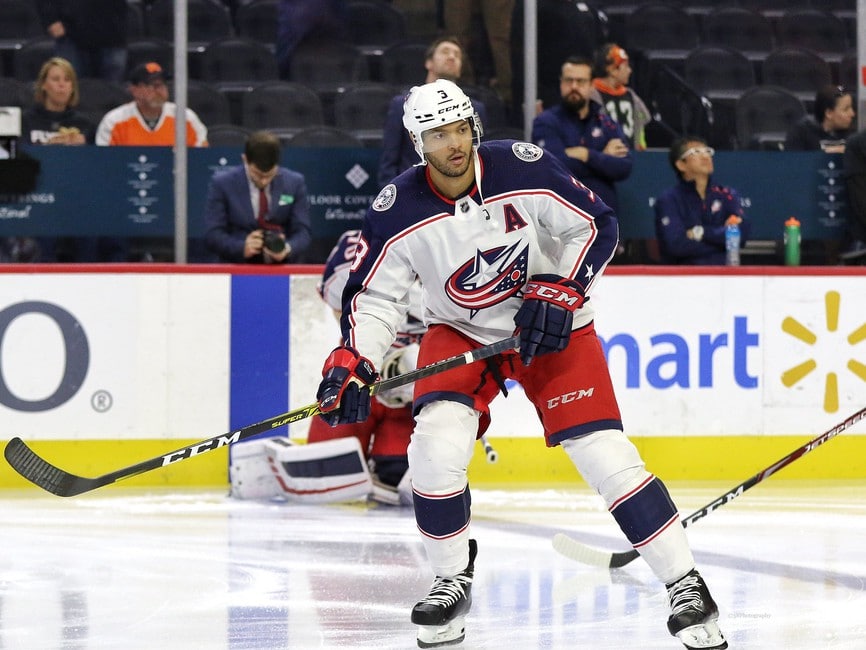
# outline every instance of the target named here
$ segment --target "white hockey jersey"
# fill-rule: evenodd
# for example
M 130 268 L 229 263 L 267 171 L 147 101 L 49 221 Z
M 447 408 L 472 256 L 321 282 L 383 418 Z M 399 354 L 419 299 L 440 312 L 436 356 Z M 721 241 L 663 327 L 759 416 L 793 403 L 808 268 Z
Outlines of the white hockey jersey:
M 511 141 L 494 141 L 481 144 L 476 152 L 481 162 L 481 193 L 474 183 L 466 195 L 452 201 L 436 191 L 428 179 L 426 166 L 409 169 L 380 191 L 367 213 L 343 298 L 342 328 L 344 340 L 377 365 L 394 339 L 409 305 L 408 291 L 416 280 L 420 280 L 425 325 L 444 323 L 484 345 L 511 336 L 515 328 L 513 318 L 521 304 L 523 288 L 530 277 L 541 274 L 553 274 L 577 281 L 587 294 L 614 254 L 618 238 L 617 220 L 611 209 L 570 174 L 559 161 L 534 144 Z M 575 313 L 574 328 L 583 327 L 594 318 L 590 302 Z

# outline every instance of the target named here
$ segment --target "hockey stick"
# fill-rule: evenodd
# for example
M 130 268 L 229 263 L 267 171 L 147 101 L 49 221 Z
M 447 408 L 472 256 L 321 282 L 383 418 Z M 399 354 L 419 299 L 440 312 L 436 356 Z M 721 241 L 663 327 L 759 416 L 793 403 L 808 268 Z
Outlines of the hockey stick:
M 201 441 L 174 451 L 98 477 L 88 478 L 75 475 L 58 468 L 44 460 L 33 451 L 18 437 L 12 438 L 7 444 L 4 451 L 5 458 L 16 472 L 39 487 L 55 495 L 64 497 L 75 496 L 133 476 L 175 463 L 249 438 L 272 429 L 312 417 L 320 413 L 317 402 L 225 434 Z M 516 348 L 519 343 L 519 337 L 513 336 L 376 383 L 371 386 L 371 396 L 400 386 Z
M 866 406 L 831 429 L 806 443 L 766 468 L 682 520 L 683 527 L 687 528 L 718 508 L 726 504 L 804 455 L 830 440 L 866 416 Z M 553 539 L 553 548 L 568 558 L 590 565 L 611 568 L 623 567 L 638 557 L 640 552 L 633 550 L 618 552 L 601 551 L 585 545 L 565 534 L 557 533 Z

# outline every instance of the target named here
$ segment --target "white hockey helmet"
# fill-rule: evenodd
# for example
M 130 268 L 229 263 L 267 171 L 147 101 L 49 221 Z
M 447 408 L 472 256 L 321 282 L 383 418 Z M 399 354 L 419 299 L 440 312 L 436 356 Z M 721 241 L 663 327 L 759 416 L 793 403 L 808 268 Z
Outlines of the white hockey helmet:
M 473 107 L 470 98 L 453 82 L 442 78 L 420 86 L 415 86 L 409 92 L 404 102 L 403 124 L 409 133 L 415 149 L 421 160 L 420 164 L 426 164 L 423 145 L 422 133 L 427 130 L 462 120 L 467 120 L 474 132 L 475 145 L 479 144 L 483 131 L 480 119 Z

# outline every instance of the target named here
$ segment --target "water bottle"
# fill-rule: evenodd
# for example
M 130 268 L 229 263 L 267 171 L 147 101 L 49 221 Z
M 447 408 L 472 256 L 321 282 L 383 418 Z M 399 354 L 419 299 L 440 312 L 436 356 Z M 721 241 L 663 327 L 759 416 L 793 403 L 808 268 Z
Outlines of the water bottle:
M 740 266 L 740 244 L 741 238 L 739 224 L 730 219 L 726 226 L 725 231 L 726 265 L 731 266 Z
M 790 217 L 785 223 L 784 237 L 785 263 L 788 266 L 799 266 L 801 258 L 801 237 L 800 222 L 794 217 Z

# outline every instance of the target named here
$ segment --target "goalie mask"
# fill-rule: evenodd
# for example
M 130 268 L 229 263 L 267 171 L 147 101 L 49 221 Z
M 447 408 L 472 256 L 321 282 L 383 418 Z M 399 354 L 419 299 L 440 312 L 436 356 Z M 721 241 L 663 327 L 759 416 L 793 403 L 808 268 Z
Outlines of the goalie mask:
M 409 133 L 415 149 L 421 160 L 420 165 L 426 165 L 425 150 L 422 136 L 425 131 L 465 119 L 473 130 L 475 147 L 479 144 L 483 132 L 480 120 L 468 96 L 453 82 L 443 79 L 439 79 L 421 86 L 415 86 L 409 92 L 404 102 L 403 124 Z

